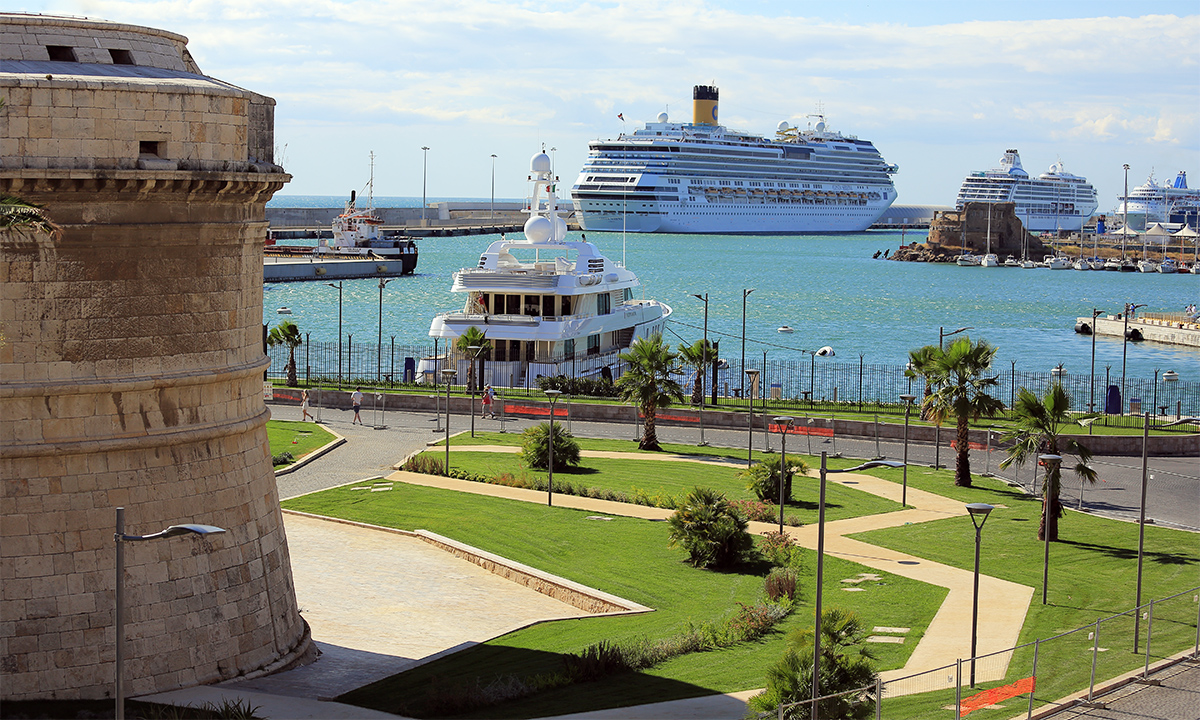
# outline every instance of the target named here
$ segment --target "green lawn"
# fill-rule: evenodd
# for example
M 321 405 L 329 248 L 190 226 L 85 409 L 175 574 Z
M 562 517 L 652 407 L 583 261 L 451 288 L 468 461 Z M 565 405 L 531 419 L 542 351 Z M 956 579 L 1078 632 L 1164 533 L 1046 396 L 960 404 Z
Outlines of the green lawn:
M 342 487 L 284 502 L 287 508 L 407 529 L 426 529 L 655 608 L 655 612 L 636 616 L 572 620 L 542 624 L 510 634 L 348 694 L 341 700 L 386 711 L 420 715 L 419 700 L 433 680 L 451 685 L 508 674 L 527 675 L 561 668 L 559 653 L 576 651 L 601 640 L 617 641 L 642 636 L 661 639 L 683 631 L 689 623 L 717 620 L 736 610 L 736 603 L 752 603 L 760 596 L 765 566 L 721 573 L 694 569 L 683 563 L 684 551 L 667 547 L 667 524 L 619 517 L 608 523 L 586 519 L 589 513 L 397 483 L 392 493 L 364 493 Z M 487 710 L 480 717 L 531 717 L 762 687 L 765 668 L 782 653 L 786 631 L 811 624 L 812 562 L 808 557 L 801 607 L 766 639 L 720 651 L 680 657 L 643 673 L 625 674 L 597 682 L 568 687 Z M 907 644 L 875 646 L 882 668 L 901 667 L 943 600 L 944 590 L 883 572 L 879 583 L 863 583 L 866 592 L 841 593 L 842 581 L 869 569 L 830 557 L 826 561 L 825 603 L 860 612 L 866 625 L 906 626 L 914 629 Z M 416 699 L 418 707 L 402 709 Z
M 278 455 L 285 451 L 290 452 L 296 460 L 335 439 L 333 435 L 315 423 L 306 422 L 270 420 L 267 424 L 268 438 L 272 455 Z M 285 467 L 286 463 L 275 467 Z

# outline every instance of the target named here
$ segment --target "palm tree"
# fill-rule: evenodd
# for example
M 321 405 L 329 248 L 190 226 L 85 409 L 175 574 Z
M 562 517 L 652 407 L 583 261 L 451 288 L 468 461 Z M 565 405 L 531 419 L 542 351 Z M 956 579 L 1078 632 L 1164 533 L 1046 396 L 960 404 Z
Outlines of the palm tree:
M 706 369 L 716 357 L 712 343 L 701 339 L 690 345 L 682 342 L 678 348 L 678 354 L 683 363 L 696 368 L 690 402 L 694 405 L 702 404 L 704 391 L 703 382 L 704 374 Z
M 970 423 L 984 416 L 992 416 L 1004 410 L 1003 402 L 989 395 L 988 390 L 999 385 L 997 376 L 985 377 L 984 373 L 989 369 L 997 350 L 982 339 L 973 345 L 969 338 L 965 336 L 947 346 L 944 351 L 934 346 L 928 346 L 909 353 L 915 371 L 926 379 L 934 391 L 925 397 L 922 407 L 922 413 L 940 427 L 947 418 L 952 417 L 956 420 L 956 449 L 955 486 L 971 487 L 969 433 Z
M 629 348 L 618 357 L 629 365 L 616 383 L 620 395 L 625 401 L 635 403 L 644 417 L 642 438 L 639 443 L 639 449 L 661 451 L 655 432 L 655 418 L 657 409 L 669 407 L 671 402 L 683 402 L 683 390 L 674 377 L 679 371 L 676 365 L 677 357 L 662 340 L 661 334 L 656 333 L 649 336 L 636 339 Z
M 1054 455 L 1072 454 L 1079 458 L 1073 469 L 1076 477 L 1093 485 L 1096 481 L 1096 473 L 1088 464 L 1092 453 L 1073 438 L 1060 436 L 1065 427 L 1081 425 L 1069 412 L 1069 399 L 1060 383 L 1054 383 L 1042 399 L 1023 386 L 1018 392 L 1012 412 L 1015 428 L 1002 436 L 1002 441 L 1013 442 L 1000 466 L 1003 470 L 1015 463 L 1021 464 L 1042 452 Z M 1061 461 L 1047 464 L 1043 488 L 1043 510 L 1037 538 L 1044 541 L 1048 535 L 1051 541 L 1058 541 L 1058 519 L 1064 513 L 1059 498 L 1061 487 Z
M 475 388 L 475 351 L 468 349 L 473 346 L 481 348 L 480 355 L 480 374 L 482 378 L 482 357 L 491 352 L 492 348 L 490 341 L 486 339 L 486 331 L 481 331 L 477 326 L 470 326 L 459 336 L 455 343 L 456 350 L 470 358 L 468 373 L 468 388 Z
M 267 340 L 268 345 L 273 347 L 279 345 L 285 346 L 288 350 L 289 356 L 287 367 L 287 384 L 293 387 L 298 385 L 295 357 L 295 349 L 303 343 L 303 339 L 297 326 L 294 322 L 285 319 L 270 330 Z
M 929 345 L 910 351 L 908 367 L 905 372 L 905 376 L 911 378 L 921 378 L 925 383 L 923 398 L 929 397 L 932 393 L 930 380 L 921 369 L 931 367 L 934 354 L 940 352 L 940 347 Z M 929 420 L 922 401 L 920 418 L 924 420 Z
M 30 230 L 47 234 L 56 239 L 62 236 L 62 229 L 47 217 L 42 207 L 13 196 L 0 195 L 0 232 L 5 233 L 11 231 Z

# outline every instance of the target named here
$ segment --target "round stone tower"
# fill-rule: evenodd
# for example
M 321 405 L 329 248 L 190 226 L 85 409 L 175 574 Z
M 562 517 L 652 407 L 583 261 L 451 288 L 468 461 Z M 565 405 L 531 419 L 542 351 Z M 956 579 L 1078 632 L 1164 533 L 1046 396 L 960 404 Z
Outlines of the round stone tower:
M 262 397 L 262 250 L 266 229 L 263 204 L 290 179 L 273 161 L 273 100 L 201 74 L 180 34 L 86 19 L 0 13 L 0 193 L 41 205 L 62 233 L 0 230 L 0 668 L 2 700 L 110 697 L 114 684 L 115 507 L 125 506 L 126 534 L 145 534 L 186 522 L 221 526 L 229 532 L 206 539 L 188 537 L 126 544 L 126 693 L 130 696 L 267 672 L 296 660 L 310 645 L 307 629 L 298 612 L 265 427 L 268 416 Z

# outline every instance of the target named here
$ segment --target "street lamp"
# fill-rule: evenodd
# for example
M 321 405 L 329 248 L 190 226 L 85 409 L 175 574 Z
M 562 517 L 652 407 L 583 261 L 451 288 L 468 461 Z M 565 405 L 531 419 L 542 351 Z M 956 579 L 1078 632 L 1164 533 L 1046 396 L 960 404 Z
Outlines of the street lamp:
M 427 146 L 422 146 L 423 156 L 423 189 L 421 214 L 422 226 L 426 226 L 426 213 L 427 197 L 426 193 L 427 187 L 427 153 L 430 148 Z
M 1127 401 L 1126 396 L 1126 364 L 1128 337 L 1129 333 L 1128 328 L 1129 315 L 1138 309 L 1147 305 L 1126 303 L 1124 315 L 1122 368 L 1121 399 L 1122 406 L 1121 413 L 1124 414 L 1124 408 Z
M 489 214 L 489 221 L 494 222 L 494 210 L 495 188 L 495 161 L 498 155 L 494 154 L 490 155 L 492 161 L 491 172 L 491 198 Z
M 1097 309 L 1093 309 L 1092 316 L 1092 328 L 1091 368 L 1089 377 L 1090 393 L 1089 412 L 1095 412 L 1094 391 L 1096 337 L 1097 333 L 1096 322 L 1096 318 L 1105 311 Z M 1093 433 L 1089 423 L 1089 434 Z
M 1049 525 L 1051 520 L 1050 515 L 1053 509 L 1049 504 L 1050 495 L 1046 492 L 1049 485 L 1050 474 L 1055 470 L 1054 464 L 1062 462 L 1062 456 L 1051 454 L 1042 454 L 1037 458 L 1045 464 L 1045 471 L 1043 481 L 1043 520 L 1042 524 L 1044 540 L 1043 594 L 1042 601 L 1044 605 L 1047 604 L 1049 551 L 1050 545 L 1050 534 Z
M 562 391 L 550 389 L 544 391 L 550 402 L 550 413 L 548 447 L 548 506 L 552 506 L 554 456 L 553 451 L 555 404 Z
M 1145 411 L 1143 417 L 1143 443 L 1141 493 L 1139 515 L 1139 537 L 1137 571 L 1135 606 L 1134 617 L 1135 621 L 1134 644 L 1134 652 L 1138 653 L 1142 589 L 1142 577 L 1144 553 L 1145 511 L 1148 482 L 1148 440 L 1150 417 L 1150 411 Z
M 694 294 L 692 296 L 704 301 L 704 324 L 701 359 L 702 365 L 700 370 L 701 386 L 702 391 L 700 399 L 699 417 L 700 433 L 700 441 L 699 446 L 703 447 L 707 445 L 704 436 L 703 414 L 704 398 L 704 381 L 706 378 L 709 353 L 707 339 L 708 317 L 708 303 L 709 305 L 708 292 L 702 295 Z
M 476 376 L 476 372 L 478 364 L 478 358 L 484 347 L 473 345 L 466 348 L 472 352 L 471 368 L 468 376 L 472 379 L 471 386 L 471 437 L 475 438 L 475 393 L 478 380 Z
M 884 460 L 872 460 L 850 468 L 832 470 L 827 468 L 827 452 L 821 451 L 819 507 L 816 588 L 814 641 L 814 660 L 812 694 L 814 700 L 819 697 L 819 675 L 822 611 L 822 596 L 825 518 L 826 480 L 828 474 L 853 472 L 876 467 L 900 468 L 902 463 Z
M 748 369 L 744 371 L 746 375 L 750 377 L 750 384 L 748 434 L 748 449 L 747 468 L 752 464 L 753 421 L 753 396 L 755 388 L 758 386 L 758 378 L 760 371 L 757 369 Z
M 779 531 L 781 535 L 784 531 L 785 478 L 786 472 L 786 434 L 794 422 L 794 418 L 789 416 L 774 417 L 774 422 L 780 427 L 781 437 L 781 456 L 779 480 L 779 491 L 778 498 L 780 510 L 779 513 Z
M 337 284 L 329 283 L 324 283 L 328 286 L 338 290 L 339 296 L 338 333 L 338 388 L 341 389 L 342 371 L 342 332 L 343 298 L 343 282 L 339 281 Z
M 745 351 L 746 329 L 746 319 L 747 299 L 749 295 L 754 292 L 754 289 L 743 289 L 743 309 L 742 328 L 741 351 L 741 367 L 745 370 Z M 745 396 L 745 387 L 743 383 L 742 391 L 742 395 Z
M 1128 229 L 1128 173 L 1130 168 L 1129 164 L 1123 164 L 1124 176 L 1124 195 L 1122 199 L 1122 210 L 1123 214 L 1122 229 L 1122 266 L 1124 265 L 1126 250 L 1125 245 Z M 1122 390 L 1124 393 L 1124 386 Z
M 124 720 L 124 682 L 123 677 L 125 632 L 124 627 L 125 610 L 124 587 L 125 564 L 124 559 L 124 542 L 152 540 L 190 534 L 202 536 L 213 534 L 226 533 L 225 529 L 216 526 L 197 524 L 173 525 L 159 532 L 147 535 L 129 535 L 124 533 L 124 507 L 117 507 L 114 540 L 116 548 L 115 639 L 116 644 L 115 675 L 115 711 L 117 720 Z
M 387 284 L 396 278 L 385 279 L 380 277 L 379 284 L 379 306 L 377 344 L 377 382 L 381 382 L 381 359 L 382 337 L 382 309 L 383 291 Z
M 971 640 L 971 656 L 970 683 L 971 687 L 975 687 L 975 666 L 977 651 L 977 630 L 980 562 L 981 531 L 990 513 L 995 507 L 984 503 L 974 503 L 965 505 L 975 528 L 975 556 Z
M 445 437 L 446 450 L 445 471 L 445 476 L 449 478 L 450 464 L 450 399 L 451 381 L 457 370 L 450 368 L 443 368 L 441 371 L 442 376 L 446 383 L 446 414 Z
M 944 332 L 944 327 L 939 327 L 939 350 L 943 350 L 943 339 L 975 328 L 969 326 L 960 328 L 951 332 Z
M 903 472 L 902 499 L 902 506 L 906 506 L 908 450 L 909 438 L 909 423 L 910 413 L 916 396 L 911 394 L 904 394 L 899 397 L 905 402 L 905 420 L 903 461 L 905 465 Z

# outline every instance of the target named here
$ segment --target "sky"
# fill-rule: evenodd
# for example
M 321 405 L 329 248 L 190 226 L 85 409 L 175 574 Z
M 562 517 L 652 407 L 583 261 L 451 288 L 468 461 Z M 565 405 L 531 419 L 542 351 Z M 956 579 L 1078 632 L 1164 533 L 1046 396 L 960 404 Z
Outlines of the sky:
M 338 0 L 48 0 L 23 4 L 16 11 L 79 15 L 171 30 L 189 37 L 189 50 L 206 74 L 276 99 L 276 159 L 294 177 L 282 195 L 345 195 L 366 185 L 371 151 L 375 153 L 375 195 L 490 198 L 494 160 L 495 198 L 525 198 L 530 157 L 545 146 L 565 184 L 574 182 L 591 140 L 611 138 L 667 112 L 674 121 L 690 121 L 693 85 L 718 85 L 722 124 L 741 131 L 770 135 L 781 120 L 804 126 L 810 114 L 822 111 L 830 128 L 873 142 L 888 162 L 899 164 L 897 204 L 950 205 L 966 173 L 996 166 L 1006 148 L 1016 148 L 1032 175 L 1058 161 L 1097 187 L 1101 212 L 1112 211 L 1122 190 L 1127 162 L 1131 189 L 1153 172 L 1160 182 L 1188 170 L 1191 187 L 1200 185 L 1200 1 L 933 0 L 818 3 L 715 0 L 549 2 Z

